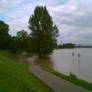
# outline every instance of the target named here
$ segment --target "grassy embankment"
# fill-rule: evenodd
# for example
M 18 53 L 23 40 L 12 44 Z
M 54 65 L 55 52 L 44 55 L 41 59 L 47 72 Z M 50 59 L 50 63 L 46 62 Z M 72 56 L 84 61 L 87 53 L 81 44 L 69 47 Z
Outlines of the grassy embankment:
M 41 68 L 44 69 L 44 70 L 54 74 L 54 75 L 59 76 L 59 77 L 69 81 L 75 84 L 83 87 L 91 91 L 92 91 L 92 83 L 88 83 L 88 82 L 78 78 L 74 75 L 72 74 L 70 74 L 70 76 L 65 75 L 58 72 L 50 68 L 44 67 Z
M 15 62 L 12 62 L 14 61 L 8 59 L 8 58 L 5 57 L 10 55 L 11 54 L 5 51 L 1 51 L 0 49 L 0 92 L 53 92 L 52 89 L 51 89 L 45 85 L 45 84 L 35 77 L 32 73 L 28 72 L 28 66 L 30 65 L 24 64 L 19 64 Z

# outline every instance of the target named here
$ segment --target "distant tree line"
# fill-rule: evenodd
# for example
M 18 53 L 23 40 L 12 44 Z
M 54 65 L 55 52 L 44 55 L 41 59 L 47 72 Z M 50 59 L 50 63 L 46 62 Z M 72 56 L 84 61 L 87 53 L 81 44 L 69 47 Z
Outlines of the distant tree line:
M 54 25 L 52 19 L 47 10 L 46 7 L 40 6 L 38 8 L 38 5 L 34 11 L 34 14 L 30 17 L 29 22 L 29 28 L 31 31 L 31 33 L 29 34 L 25 31 L 24 30 L 17 32 L 17 35 L 13 37 L 10 35 L 9 34 L 9 25 L 5 23 L 2 21 L 0 21 L 0 49 L 8 49 L 15 53 L 18 52 L 31 52 L 35 53 L 39 55 L 39 57 L 48 56 L 53 51 L 57 44 L 57 42 L 56 38 L 58 37 L 58 29 L 56 25 Z
M 86 46 L 82 45 L 78 45 L 80 46 L 75 46 L 75 48 L 92 48 L 92 45 L 84 45 Z
M 75 44 L 69 43 L 65 43 L 67 44 L 58 45 L 57 48 L 75 48 Z

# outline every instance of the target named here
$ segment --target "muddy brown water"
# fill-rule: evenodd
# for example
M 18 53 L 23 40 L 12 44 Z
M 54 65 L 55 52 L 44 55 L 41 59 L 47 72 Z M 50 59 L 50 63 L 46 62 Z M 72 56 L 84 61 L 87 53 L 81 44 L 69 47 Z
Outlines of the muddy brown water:
M 13 56 L 12 58 L 13 60 L 18 62 L 21 63 L 25 64 L 26 63 L 31 64 L 35 64 L 37 65 L 50 67 L 58 71 L 59 72 L 63 73 L 67 75 L 71 74 L 69 73 L 71 72 L 77 76 L 77 77 L 92 83 L 92 49 L 90 48 L 77 48 L 75 49 L 62 49 L 54 50 L 54 52 L 49 56 L 51 57 L 47 58 L 40 59 L 36 56 L 29 55 L 25 56 L 27 55 Z

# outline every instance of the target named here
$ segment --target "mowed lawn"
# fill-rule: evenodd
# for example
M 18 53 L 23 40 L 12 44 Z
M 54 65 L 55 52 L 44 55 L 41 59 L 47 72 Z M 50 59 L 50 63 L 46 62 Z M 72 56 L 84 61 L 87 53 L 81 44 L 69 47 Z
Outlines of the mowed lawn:
M 19 64 L 10 60 L 6 57 L 7 55 L 8 57 L 9 53 L 5 51 L 0 51 L 0 92 L 53 92 L 53 90 L 48 87 L 42 82 L 31 73 L 28 71 L 28 66 L 30 65 L 24 64 Z

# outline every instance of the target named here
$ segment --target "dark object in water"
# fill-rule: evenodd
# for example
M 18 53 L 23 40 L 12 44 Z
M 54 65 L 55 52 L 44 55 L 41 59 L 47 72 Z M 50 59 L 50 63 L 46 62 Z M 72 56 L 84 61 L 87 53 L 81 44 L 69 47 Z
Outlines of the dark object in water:
M 78 57 L 80 57 L 80 53 L 78 53 Z
M 73 57 L 75 55 L 73 51 L 72 53 Z

